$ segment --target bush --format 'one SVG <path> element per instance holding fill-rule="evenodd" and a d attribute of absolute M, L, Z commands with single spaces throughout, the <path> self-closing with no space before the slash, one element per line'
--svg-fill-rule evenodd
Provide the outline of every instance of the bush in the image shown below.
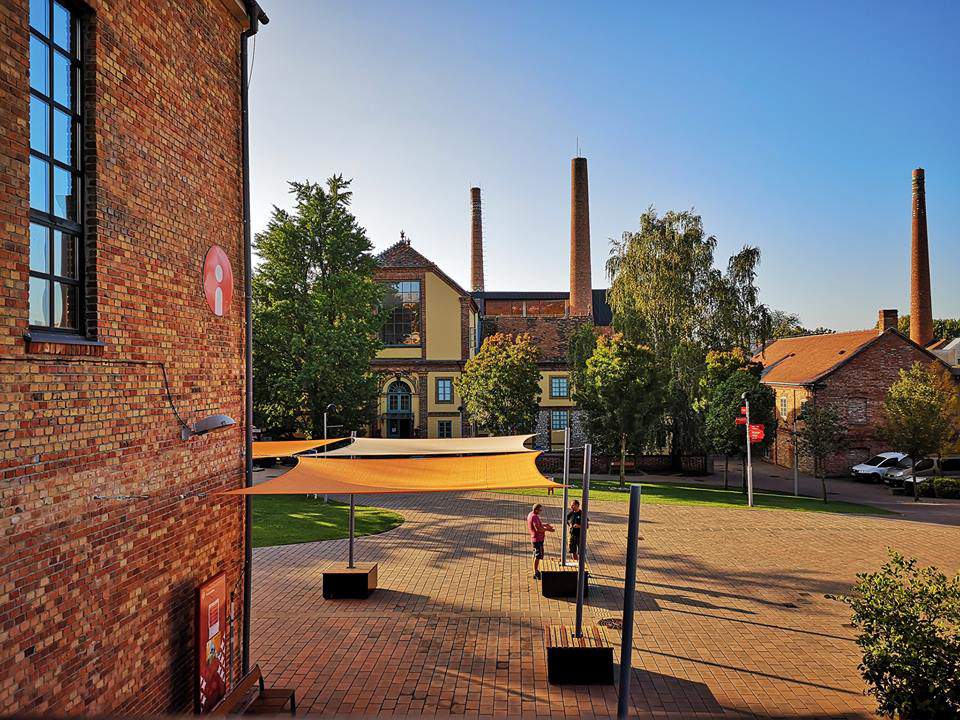
<path fill-rule="evenodd" d="M 960 574 L 951 579 L 934 568 L 918 568 L 916 559 L 906 559 L 897 553 L 890 551 L 890 560 L 875 573 L 860 573 L 850 595 L 828 596 L 848 604 L 853 612 L 852 623 L 859 631 L 856 641 L 864 656 L 859 668 L 878 704 L 877 713 L 889 717 L 897 716 L 904 719 L 960 717 Z"/>
<path fill-rule="evenodd" d="M 933 479 L 931 484 L 936 498 L 945 498 L 956 499 L 960 498 L 960 478 L 955 478 L 939 477 Z"/>

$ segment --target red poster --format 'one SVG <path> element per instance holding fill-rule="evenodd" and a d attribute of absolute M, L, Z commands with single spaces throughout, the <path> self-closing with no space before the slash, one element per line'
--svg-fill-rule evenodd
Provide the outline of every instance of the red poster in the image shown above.
<path fill-rule="evenodd" d="M 757 443 L 763 441 L 765 437 L 765 426 L 762 424 L 750 424 L 749 429 L 749 436 L 751 443 Z"/>
<path fill-rule="evenodd" d="M 226 657 L 224 648 L 227 628 L 227 588 L 225 574 L 221 573 L 198 588 L 197 636 L 198 670 L 196 700 L 196 708 L 199 713 L 209 712 L 223 698 L 227 690 L 227 678 Z"/>

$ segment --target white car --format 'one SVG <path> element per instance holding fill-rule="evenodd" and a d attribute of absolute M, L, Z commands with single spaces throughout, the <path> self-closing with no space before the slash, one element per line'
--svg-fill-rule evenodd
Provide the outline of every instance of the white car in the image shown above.
<path fill-rule="evenodd" d="M 872 482 L 882 482 L 887 473 L 897 468 L 898 463 L 903 459 L 907 457 L 905 453 L 891 452 L 884 452 L 876 455 L 863 463 L 854 466 L 851 471 L 851 474 L 854 479 L 865 480 Z"/>

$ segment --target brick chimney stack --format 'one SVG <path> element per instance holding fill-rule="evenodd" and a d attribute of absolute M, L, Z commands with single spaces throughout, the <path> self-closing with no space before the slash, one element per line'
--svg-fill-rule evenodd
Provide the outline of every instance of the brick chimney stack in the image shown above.
<path fill-rule="evenodd" d="M 588 182 L 587 159 L 582 157 L 577 157 L 572 159 L 571 174 L 571 236 L 570 259 L 570 287 L 569 312 L 571 316 L 592 316 L 592 289 Z"/>
<path fill-rule="evenodd" d="M 895 309 L 882 309 L 879 311 L 878 328 L 878 332 L 881 334 L 889 329 L 897 329 L 898 325 L 898 311 Z"/>
<path fill-rule="evenodd" d="M 481 199 L 481 191 L 479 187 L 471 187 L 472 216 L 471 231 L 471 290 L 477 292 L 484 290 L 484 274 L 482 228 Z"/>
<path fill-rule="evenodd" d="M 911 303 L 910 334 L 911 340 L 922 346 L 926 346 L 933 338 L 933 321 L 931 301 L 930 275 L 925 198 L 925 177 L 923 168 L 918 168 L 913 171 L 912 182 L 912 234 L 911 261 Z"/>

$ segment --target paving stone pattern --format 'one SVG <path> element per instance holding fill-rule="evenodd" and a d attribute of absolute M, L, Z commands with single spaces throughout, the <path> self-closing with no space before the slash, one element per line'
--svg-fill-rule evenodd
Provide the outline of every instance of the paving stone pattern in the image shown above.
<path fill-rule="evenodd" d="M 547 683 L 544 629 L 551 624 L 573 624 L 574 602 L 542 598 L 532 577 L 530 548 L 523 520 L 533 499 L 520 496 L 462 493 L 367 498 L 363 502 L 398 509 L 407 521 L 391 533 L 356 540 L 357 560 L 379 562 L 380 589 L 368 600 L 328 601 L 321 598 L 321 574 L 328 563 L 346 558 L 346 540 L 259 549 L 255 554 L 252 658 L 260 662 L 270 683 L 295 686 L 302 711 L 333 716 L 440 716 L 609 717 L 617 712 L 615 687 L 556 687 Z M 960 565 L 960 535 L 955 527 L 900 519 L 776 511 L 651 505 L 644 507 L 638 579 L 632 705 L 638 718 L 780 717 L 872 718 L 874 705 L 857 672 L 858 654 L 844 607 L 823 595 L 847 589 L 857 573 L 880 565 L 887 545 L 954 573 Z M 626 541 L 626 503 L 591 502 L 590 562 L 593 583 L 585 621 L 593 623 L 622 614 L 622 583 Z M 547 519 L 557 524 L 558 534 L 547 536 L 548 555 L 559 554 L 560 496 L 544 499 Z M 619 662 L 619 630 L 608 630 Z"/>

